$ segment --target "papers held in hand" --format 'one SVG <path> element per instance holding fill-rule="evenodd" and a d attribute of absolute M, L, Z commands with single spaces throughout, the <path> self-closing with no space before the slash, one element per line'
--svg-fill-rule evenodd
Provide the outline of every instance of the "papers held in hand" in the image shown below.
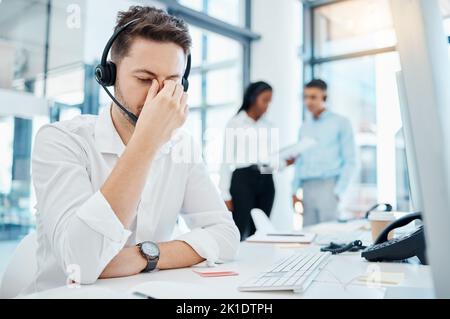
<path fill-rule="evenodd" d="M 303 153 L 317 144 L 317 142 L 315 139 L 308 137 L 304 137 L 297 143 L 283 148 L 276 153 L 272 154 L 270 160 L 271 163 L 279 163 L 279 168 L 281 169 L 285 167 L 288 160 L 293 159 L 297 159 Z"/>

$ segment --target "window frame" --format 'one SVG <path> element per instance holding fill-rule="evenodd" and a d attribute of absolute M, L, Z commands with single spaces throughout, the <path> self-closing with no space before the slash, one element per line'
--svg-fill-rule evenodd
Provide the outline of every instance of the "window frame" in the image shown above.
<path fill-rule="evenodd" d="M 304 57 L 303 61 L 304 67 L 304 80 L 308 81 L 314 78 L 317 65 L 336 61 L 345 60 L 374 55 L 396 51 L 396 46 L 390 46 L 374 49 L 357 51 L 345 54 L 333 55 L 317 58 L 315 55 L 315 26 L 314 11 L 318 8 L 343 2 L 352 1 L 354 0 L 320 0 L 312 1 L 302 0 L 304 5 L 303 10 L 304 23 L 303 27 L 304 45 Z M 450 36 L 449 38 L 449 44 L 450 42 Z"/>
<path fill-rule="evenodd" d="M 214 33 L 239 42 L 242 46 L 243 51 L 242 70 L 243 79 L 242 83 L 244 92 L 246 86 L 250 83 L 251 65 L 251 42 L 261 39 L 260 35 L 251 31 L 251 0 L 244 0 L 245 13 L 244 14 L 244 23 L 245 27 L 241 27 L 231 24 L 210 16 L 207 14 L 182 5 L 176 0 L 167 0 L 162 2 L 166 5 L 168 13 L 180 17 L 189 24 L 199 29 Z M 202 147 L 205 151 L 206 143 L 204 136 L 206 129 L 207 113 L 222 105 L 207 107 L 206 102 L 206 88 L 205 90 L 207 70 L 200 68 L 200 70 L 193 69 L 201 74 L 202 90 L 202 99 L 201 108 L 196 108 L 195 112 L 201 112 L 202 134 Z M 206 37 L 202 37 L 203 47 L 207 46 Z M 203 0 L 203 6 L 207 7 L 209 0 Z"/>

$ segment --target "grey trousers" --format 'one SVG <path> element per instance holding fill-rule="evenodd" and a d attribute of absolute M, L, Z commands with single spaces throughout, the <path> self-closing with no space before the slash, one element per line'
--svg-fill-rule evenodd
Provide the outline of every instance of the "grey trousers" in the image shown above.
<path fill-rule="evenodd" d="M 339 203 L 334 191 L 336 184 L 336 179 L 334 178 L 324 180 L 320 179 L 307 180 L 303 182 L 303 204 L 304 208 L 303 221 L 303 226 L 308 226 L 320 223 L 337 220 L 339 216 L 338 209 L 338 205 Z"/>

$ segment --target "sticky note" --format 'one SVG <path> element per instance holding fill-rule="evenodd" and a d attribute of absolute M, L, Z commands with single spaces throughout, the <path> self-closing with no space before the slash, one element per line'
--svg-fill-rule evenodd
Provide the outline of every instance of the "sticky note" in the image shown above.
<path fill-rule="evenodd" d="M 237 276 L 238 274 L 237 272 L 231 271 L 198 271 L 194 270 L 194 272 L 203 277 L 218 277 L 233 276 Z"/>
<path fill-rule="evenodd" d="M 397 285 L 401 283 L 404 279 L 404 273 L 390 272 L 373 272 L 368 275 L 359 277 L 358 281 L 367 283 L 368 284 L 374 284 L 374 285 L 378 284 Z"/>

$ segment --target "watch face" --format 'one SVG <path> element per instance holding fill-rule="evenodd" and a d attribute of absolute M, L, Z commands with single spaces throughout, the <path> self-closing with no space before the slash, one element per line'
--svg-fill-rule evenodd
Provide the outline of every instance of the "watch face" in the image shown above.
<path fill-rule="evenodd" d="M 159 249 L 157 245 L 153 243 L 149 242 L 143 242 L 141 246 L 142 251 L 148 256 L 152 258 L 156 258 L 159 257 Z"/>

